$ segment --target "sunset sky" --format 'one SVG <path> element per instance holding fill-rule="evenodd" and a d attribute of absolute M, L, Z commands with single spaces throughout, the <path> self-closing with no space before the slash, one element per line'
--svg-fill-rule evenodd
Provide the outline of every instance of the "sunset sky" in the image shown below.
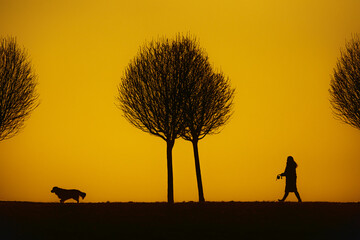
<path fill-rule="evenodd" d="M 207 201 L 274 201 L 283 196 L 285 180 L 276 181 L 276 175 L 284 171 L 287 156 L 292 155 L 298 164 L 298 189 L 303 201 L 360 201 L 360 131 L 334 119 L 330 106 L 328 89 L 332 72 L 346 39 L 350 40 L 353 33 L 360 33 L 360 1 L 354 0 L 333 1 L 288 0 L 268 1 L 239 0 L 205 1 L 188 0 L 118 1 L 28 0 L 0 0 L 0 37 L 15 36 L 19 45 L 27 49 L 38 78 L 38 91 L 41 103 L 28 120 L 23 131 L 11 139 L 0 142 L 0 200 L 53 202 L 59 200 L 50 191 L 53 186 L 79 189 L 87 193 L 84 202 L 123 201 L 167 201 L 166 143 L 162 139 L 140 131 L 127 122 L 115 104 L 118 85 L 126 67 L 144 43 L 162 36 L 172 38 L 178 33 L 191 34 L 197 37 L 201 45 L 207 52 L 216 69 L 220 69 L 230 78 L 232 86 L 236 88 L 234 114 L 220 134 L 208 136 L 199 142 L 200 159 L 205 197 Z M 191 143 L 178 138 L 173 149 L 174 195 L 176 201 L 198 201 L 194 161 Z M 288 200 L 295 201 L 295 196 L 290 194 Z"/>

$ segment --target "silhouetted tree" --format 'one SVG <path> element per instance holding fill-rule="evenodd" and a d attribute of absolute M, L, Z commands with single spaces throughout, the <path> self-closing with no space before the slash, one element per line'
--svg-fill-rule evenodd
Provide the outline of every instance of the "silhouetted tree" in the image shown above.
<path fill-rule="evenodd" d="M 131 61 L 126 70 L 118 89 L 118 99 L 119 107 L 123 112 L 125 118 L 136 127 L 143 131 L 159 137 L 165 140 L 167 144 L 168 195 L 168 203 L 174 203 L 173 188 L 172 151 L 176 138 L 180 137 L 180 133 L 184 131 L 183 114 L 185 99 L 188 90 L 194 85 L 192 77 L 198 70 L 199 62 L 202 58 L 201 52 L 198 47 L 197 42 L 192 38 L 188 36 L 181 36 L 180 34 L 172 40 L 164 38 L 157 41 L 152 41 L 142 47 L 136 57 Z"/>
<path fill-rule="evenodd" d="M 38 106 L 37 102 L 38 96 L 35 90 L 37 84 L 36 81 L 36 76 L 27 57 L 26 51 L 18 46 L 15 38 L 9 37 L 5 38 L 0 38 L 0 141 L 10 138 L 17 134 L 22 127 L 25 120 L 29 117 L 31 112 Z"/>
<path fill-rule="evenodd" d="M 207 55 L 202 51 L 201 60 L 201 67 L 199 67 L 200 71 L 192 72 L 191 77 L 193 80 L 187 92 L 187 95 L 184 107 L 184 123 L 186 127 L 182 133 L 182 138 L 192 142 L 194 154 L 196 173 L 198 188 L 199 202 L 205 202 L 203 191 L 198 148 L 198 141 L 204 138 L 206 135 L 211 134 L 219 133 L 219 128 L 225 124 L 230 119 L 234 90 L 230 86 L 229 80 L 225 77 L 223 73 L 216 73 L 210 66 Z"/>
<path fill-rule="evenodd" d="M 345 49 L 341 51 L 341 55 L 337 62 L 331 81 L 330 95 L 331 99 L 330 100 L 334 114 L 337 118 L 354 127 L 360 129 L 360 41 L 358 35 L 354 35 L 352 39 L 346 42 Z"/>

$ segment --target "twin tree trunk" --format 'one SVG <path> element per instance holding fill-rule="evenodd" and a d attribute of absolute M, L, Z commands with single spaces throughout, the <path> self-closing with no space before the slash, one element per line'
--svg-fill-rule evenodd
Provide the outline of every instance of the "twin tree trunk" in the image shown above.
<path fill-rule="evenodd" d="M 199 198 L 199 202 L 205 202 L 203 191 L 202 181 L 201 176 L 200 164 L 199 160 L 198 145 L 198 140 L 193 140 L 192 142 L 193 146 L 195 162 L 196 173 L 198 189 Z"/>
<path fill-rule="evenodd" d="M 174 145 L 174 141 L 168 140 L 167 143 L 167 160 L 168 180 L 168 203 L 172 204 L 174 201 L 173 181 L 173 177 L 172 156 L 172 150 Z M 192 142 L 193 146 L 195 162 L 196 173 L 197 181 L 198 188 L 199 202 L 205 202 L 202 183 L 200 166 L 198 148 L 198 140 L 193 140 Z"/>
<path fill-rule="evenodd" d="M 174 141 L 168 140 L 167 141 L 167 161 L 168 179 L 168 203 L 172 204 L 173 202 L 174 204 L 174 200 L 173 183 L 173 176 L 172 157 L 172 150 L 174 145 Z"/>

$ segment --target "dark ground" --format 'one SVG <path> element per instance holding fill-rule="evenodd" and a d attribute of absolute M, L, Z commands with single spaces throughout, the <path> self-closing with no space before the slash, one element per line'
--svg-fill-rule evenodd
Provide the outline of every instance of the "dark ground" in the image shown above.
<path fill-rule="evenodd" d="M 54 203 L 8 202 L 0 202 L 0 239 L 138 239 L 285 239 L 360 239 L 360 203 L 335 203 L 313 202 L 298 203 L 258 202 L 208 202 L 203 204 L 195 203 L 177 203 L 171 206 L 165 203 L 68 203 L 64 204 Z"/>

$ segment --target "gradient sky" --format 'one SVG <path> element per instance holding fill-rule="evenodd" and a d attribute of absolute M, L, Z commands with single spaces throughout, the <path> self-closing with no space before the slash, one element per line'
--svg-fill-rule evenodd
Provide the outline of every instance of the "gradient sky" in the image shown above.
<path fill-rule="evenodd" d="M 283 196 L 285 181 L 276 181 L 276 175 L 284 171 L 287 156 L 292 155 L 298 164 L 298 189 L 303 201 L 360 201 L 360 131 L 334 119 L 330 108 L 328 92 L 331 74 L 346 40 L 351 38 L 352 33 L 360 33 L 360 1 L 312 1 L 308 0 L 294 1 L 241 1 L 237 0 L 207 1 L 184 0 L 180 1 L 161 0 L 145 1 L 73 1 L 68 0 L 40 1 L 0 0 L 0 36 L 16 36 L 19 44 L 27 49 L 38 77 L 41 104 L 33 113 L 22 132 L 11 139 L 0 142 L 0 200 L 35 201 L 58 201 L 55 195 L 50 193 L 51 187 L 76 188 L 87 193 L 86 202 L 117 201 L 167 201 L 166 143 L 162 139 L 142 132 L 128 123 L 115 105 L 118 84 L 126 66 L 144 42 L 163 36 L 171 38 L 178 32 L 194 34 L 206 50 L 213 65 L 229 76 L 236 93 L 233 117 L 220 134 L 208 136 L 199 143 L 200 159 L 205 197 L 209 201 L 274 201 Z M 195 170 L 191 143 L 180 139 L 175 142 L 173 153 L 175 201 L 198 201 Z M 297 200 L 291 193 L 288 200 Z"/>

